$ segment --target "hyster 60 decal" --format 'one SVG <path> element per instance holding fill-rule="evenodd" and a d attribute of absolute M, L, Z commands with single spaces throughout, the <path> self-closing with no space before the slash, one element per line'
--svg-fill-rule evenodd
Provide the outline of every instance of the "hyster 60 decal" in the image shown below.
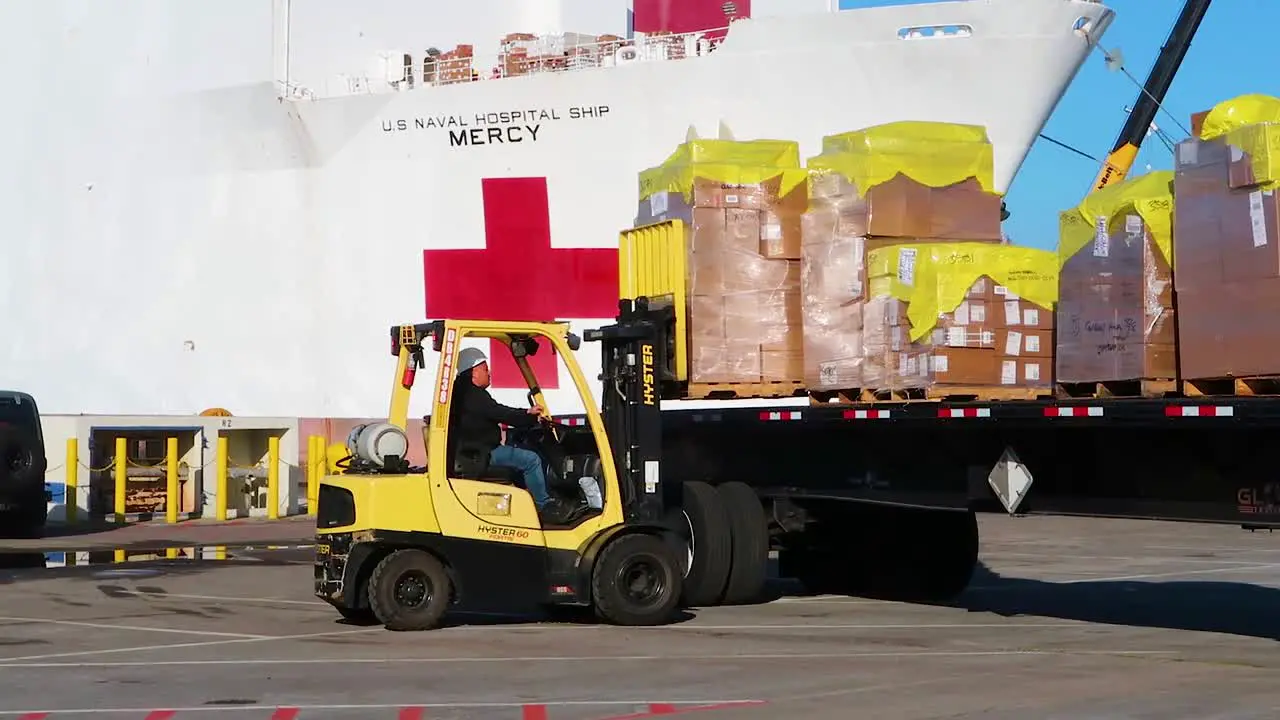
<path fill-rule="evenodd" d="M 530 535 L 529 531 L 516 528 L 503 527 L 483 524 L 478 527 L 478 532 L 486 537 L 487 539 L 511 542 L 528 539 Z"/>

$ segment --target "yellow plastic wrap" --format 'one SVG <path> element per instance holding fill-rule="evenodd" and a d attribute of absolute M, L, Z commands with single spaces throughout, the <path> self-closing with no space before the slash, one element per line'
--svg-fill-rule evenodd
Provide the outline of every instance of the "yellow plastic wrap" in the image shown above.
<path fill-rule="evenodd" d="M 1249 158 L 1254 180 L 1263 189 L 1275 190 L 1280 187 L 1280 98 L 1259 94 L 1245 94 L 1218 104 L 1206 115 L 1201 130 L 1200 139 L 1207 140 L 1222 138 L 1230 145 L 1239 149 Z"/>
<path fill-rule="evenodd" d="M 877 249 L 866 254 L 870 297 L 887 296 L 907 302 L 907 317 L 911 325 L 907 340 L 917 342 L 932 332 L 941 314 L 951 312 L 958 308 L 976 282 L 983 276 L 988 276 L 1018 297 L 1045 308 L 1052 308 L 1058 297 L 1058 264 L 1056 255 L 1049 251 L 1016 246 L 979 243 L 937 243 L 933 244 L 900 245 Z"/>
<path fill-rule="evenodd" d="M 800 303 L 801 217 L 807 206 L 807 171 L 800 167 L 798 143 L 778 140 L 692 140 L 681 145 L 660 165 L 640 173 L 636 227 L 652 228 L 663 222 L 679 220 L 689 229 L 683 248 L 686 272 L 688 381 L 695 384 L 799 383 L 803 372 Z"/>
<path fill-rule="evenodd" d="M 1060 214 L 1060 235 L 1058 249 L 1059 267 L 1094 240 L 1099 234 L 1099 220 L 1109 226 L 1120 215 L 1132 211 L 1141 217 L 1156 246 L 1166 262 L 1173 264 L 1173 171 L 1155 171 L 1090 193 L 1078 206 Z"/>
<path fill-rule="evenodd" d="M 993 147 L 987 137 L 985 129 L 979 126 L 919 121 L 905 121 L 885 124 L 865 129 L 824 137 L 822 154 L 807 160 L 807 168 L 820 173 L 832 172 L 844 177 L 863 193 L 901 174 L 925 186 L 940 188 L 974 177 L 985 192 L 993 192 Z"/>
<path fill-rule="evenodd" d="M 659 192 L 680 193 L 687 201 L 692 198 L 695 178 L 706 178 L 727 185 L 757 185 L 781 175 L 780 195 L 785 195 L 806 182 L 807 173 L 800 164 L 798 144 L 790 141 L 768 140 L 739 141 L 707 139 L 689 141 L 679 146 L 661 165 L 642 171 L 639 176 L 639 199 L 642 201 Z"/>
<path fill-rule="evenodd" d="M 992 147 L 982 127 L 929 122 L 900 122 L 824 137 L 824 153 L 808 159 L 810 211 L 825 203 L 839 216 L 839 233 L 856 235 L 961 241 L 1000 240 L 1001 195 L 991 192 L 993 171 Z"/>

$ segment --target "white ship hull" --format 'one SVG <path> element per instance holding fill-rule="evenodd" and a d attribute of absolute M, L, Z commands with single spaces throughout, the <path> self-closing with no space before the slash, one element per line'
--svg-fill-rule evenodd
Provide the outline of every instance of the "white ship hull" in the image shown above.
<path fill-rule="evenodd" d="M 188 414 L 216 405 L 243 416 L 366 417 L 386 412 L 389 325 L 474 307 L 534 308 L 588 326 L 608 316 L 608 304 L 587 289 L 592 262 L 537 254 L 539 240 L 556 248 L 609 248 L 636 213 L 637 172 L 661 162 L 694 126 L 705 137 L 727 126 L 737 138 L 795 139 L 806 156 L 817 153 L 823 135 L 895 120 L 934 120 L 985 125 L 994 144 L 997 184 L 1005 190 L 1046 120 L 1112 16 L 1104 6 L 1081 0 L 976 0 L 740 21 L 719 48 L 705 56 L 341 97 L 280 100 L 265 55 L 226 87 L 156 93 L 146 82 L 191 67 L 191 45 L 155 43 L 132 54 L 128 73 L 96 61 L 87 43 L 35 63 L 36 80 L 20 90 L 36 113 L 0 119 L 6 163 L 0 171 L 5 257 L 0 277 L 5 305 L 0 385 L 30 391 L 49 413 Z M 507 192 L 505 206 L 488 211 L 488 238 L 528 238 L 502 253 L 446 259 L 448 291 L 424 285 L 424 251 L 486 248 L 484 179 L 532 178 L 491 187 L 490 202 Z M 968 25 L 972 36 L 901 39 L 900 29 Z M 43 18 L 43 33 L 72 21 L 44 8 L 67 3 L 44 0 L 24 6 Z M 538 222 L 537 192 L 545 177 L 549 221 Z M 578 407 L 567 394 L 551 393 L 553 412 Z M 524 111 L 511 122 L 480 122 L 478 115 Z M 579 355 L 591 377 L 599 365 L 589 345 Z M 499 399 L 515 405 L 524 393 L 499 391 Z M 494 254 L 528 261 L 513 270 Z M 1073 31 L 1083 18 L 1093 23 L 1087 34 Z M 517 290 L 527 277 L 536 291 Z"/>

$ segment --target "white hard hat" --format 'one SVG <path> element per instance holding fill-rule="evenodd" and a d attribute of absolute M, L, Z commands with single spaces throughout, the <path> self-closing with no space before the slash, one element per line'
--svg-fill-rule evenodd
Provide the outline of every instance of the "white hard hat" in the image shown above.
<path fill-rule="evenodd" d="M 458 362 L 456 368 L 456 373 L 460 374 L 482 364 L 487 363 L 487 358 L 485 354 L 481 349 L 473 347 L 465 347 L 459 353 Z"/>

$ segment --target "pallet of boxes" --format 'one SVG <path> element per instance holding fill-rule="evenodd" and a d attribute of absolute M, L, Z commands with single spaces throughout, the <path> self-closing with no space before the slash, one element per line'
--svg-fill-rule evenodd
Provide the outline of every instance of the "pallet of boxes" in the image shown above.
<path fill-rule="evenodd" d="M 993 149 L 981 127 L 943 123 L 897 122 L 824 138 L 822 154 L 808 160 L 810 204 L 802 220 L 802 297 L 805 381 L 815 402 L 929 399 L 1019 399 L 1048 394 L 1051 389 L 1053 304 L 1057 294 L 1056 259 L 1054 253 L 1004 244 L 1001 232 L 1001 197 L 993 191 Z"/>
<path fill-rule="evenodd" d="M 1177 392 L 1176 334 L 1173 289 L 1173 171 L 1157 171 L 1092 192 L 1078 207 L 1060 213 L 1059 257 L 1060 261 L 1055 380 L 1058 395 L 1065 397 L 1157 397 Z"/>
<path fill-rule="evenodd" d="M 739 141 L 734 140 L 691 140 L 679 146 L 661 165 L 642 172 L 636 227 L 669 220 L 682 220 L 687 230 L 688 374 L 687 398 L 778 397 L 803 395 L 802 334 L 800 311 L 800 218 L 807 204 L 806 171 L 801 167 L 797 143 L 771 140 Z"/>
<path fill-rule="evenodd" d="M 1225 395 L 1280 394 L 1280 248 L 1280 98 L 1262 95 L 1246 95 L 1223 102 L 1192 122 L 1197 136 L 1180 143 L 1175 151 L 1174 280 L 1177 301 L 1178 353 L 1184 395 Z"/>

